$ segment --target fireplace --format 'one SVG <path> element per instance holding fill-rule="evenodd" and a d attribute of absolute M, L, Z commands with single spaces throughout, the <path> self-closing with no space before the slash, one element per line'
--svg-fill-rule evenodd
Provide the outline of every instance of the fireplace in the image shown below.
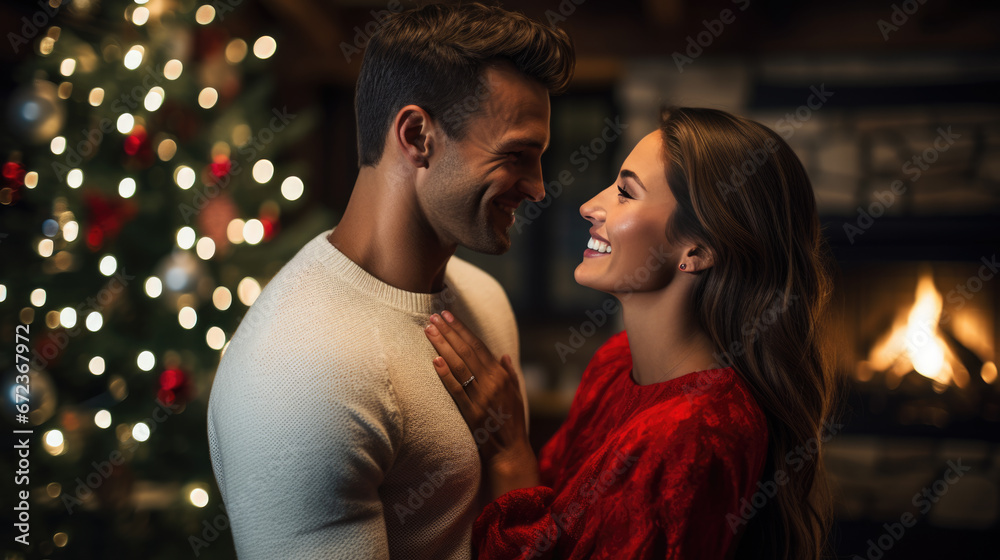
<path fill-rule="evenodd" d="M 840 266 L 835 303 L 835 331 L 841 339 L 837 367 L 849 380 L 853 427 L 867 433 L 930 435 L 1000 441 L 1000 382 L 997 375 L 998 324 L 1000 269 L 997 258 L 996 228 L 990 219 L 963 218 L 950 220 L 948 229 L 941 229 L 942 221 L 901 218 L 883 226 L 881 236 L 868 239 L 865 248 L 840 246 L 832 239 Z M 964 243 L 957 240 L 965 231 Z"/>

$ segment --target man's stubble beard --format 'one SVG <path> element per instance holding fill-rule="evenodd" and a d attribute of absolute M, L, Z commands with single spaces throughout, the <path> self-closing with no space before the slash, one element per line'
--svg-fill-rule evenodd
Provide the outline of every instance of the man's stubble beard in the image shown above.
<path fill-rule="evenodd" d="M 508 231 L 498 232 L 493 217 L 493 203 L 483 199 L 488 188 L 468 177 L 468 169 L 453 148 L 439 163 L 440 168 L 438 176 L 442 178 L 442 182 L 434 186 L 438 200 L 433 202 L 427 210 L 429 219 L 441 229 L 445 230 L 459 245 L 480 253 L 498 255 L 505 253 L 510 247 L 510 237 Z M 446 180 L 448 186 L 442 187 Z"/>

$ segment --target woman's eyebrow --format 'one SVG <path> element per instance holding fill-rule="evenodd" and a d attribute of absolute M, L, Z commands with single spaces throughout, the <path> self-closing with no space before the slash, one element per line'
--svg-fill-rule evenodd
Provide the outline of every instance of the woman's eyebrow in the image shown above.
<path fill-rule="evenodd" d="M 630 170 L 626 169 L 622 169 L 620 172 L 620 176 L 623 178 L 630 178 L 632 179 L 644 189 L 642 190 L 647 190 L 645 186 L 640 179 L 638 175 L 634 172 Z"/>

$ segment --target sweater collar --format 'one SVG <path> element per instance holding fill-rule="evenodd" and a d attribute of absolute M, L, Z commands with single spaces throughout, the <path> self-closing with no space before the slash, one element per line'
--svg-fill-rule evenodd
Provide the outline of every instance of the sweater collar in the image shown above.
<path fill-rule="evenodd" d="M 456 298 L 450 286 L 449 276 L 446 271 L 444 290 L 432 293 L 420 293 L 403 290 L 386 283 L 369 273 L 341 252 L 326 239 L 333 230 L 331 229 L 320 234 L 311 241 L 329 269 L 346 283 L 366 296 L 379 301 L 391 307 L 413 314 L 428 315 L 442 311 L 449 302 L 453 302 Z"/>

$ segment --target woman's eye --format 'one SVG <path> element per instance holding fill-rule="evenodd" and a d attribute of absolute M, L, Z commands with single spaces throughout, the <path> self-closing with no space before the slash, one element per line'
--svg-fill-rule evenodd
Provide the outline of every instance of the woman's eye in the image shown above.
<path fill-rule="evenodd" d="M 619 186 L 618 185 L 619 196 L 629 199 L 634 199 L 623 187 Z"/>

